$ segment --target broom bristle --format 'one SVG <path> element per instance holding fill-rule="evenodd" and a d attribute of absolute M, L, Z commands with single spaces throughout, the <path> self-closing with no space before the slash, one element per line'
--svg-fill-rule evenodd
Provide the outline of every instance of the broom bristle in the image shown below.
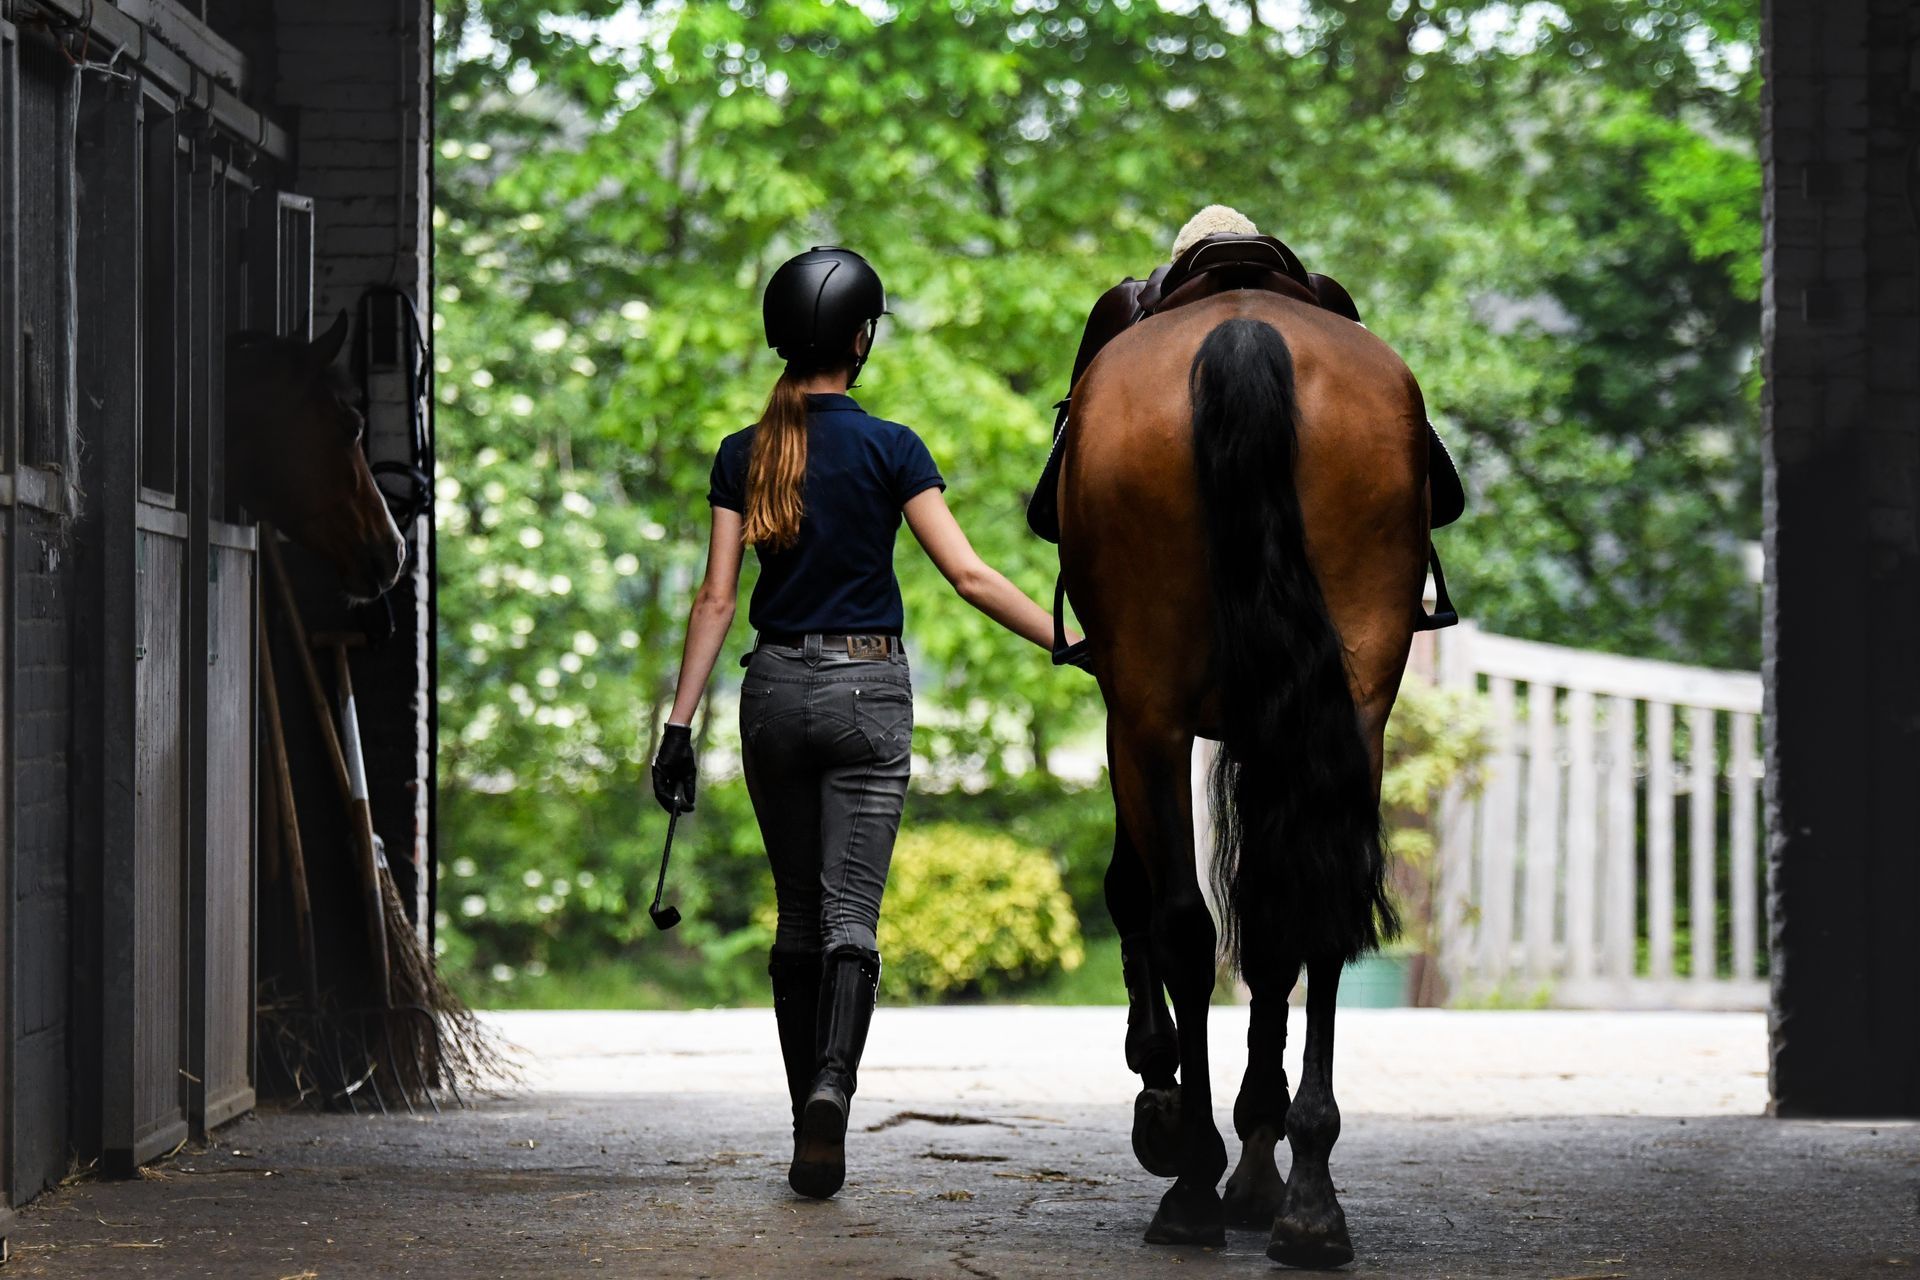
<path fill-rule="evenodd" d="M 334 992 L 321 992 L 318 1002 L 283 992 L 271 977 L 263 981 L 258 1004 L 264 1088 L 285 1091 L 296 1101 L 359 1107 L 357 1098 L 385 1110 L 389 1101 L 399 1105 L 430 1104 L 436 1095 L 498 1094 L 519 1084 L 523 1076 L 518 1051 L 477 1015 L 442 978 L 406 910 L 388 869 L 379 868 L 390 972 L 391 1007 L 354 1007 L 342 1003 Z"/>
<path fill-rule="evenodd" d="M 393 1006 L 384 1043 L 392 1045 L 386 1072 L 409 1094 L 422 1097 L 429 1089 L 444 1087 L 478 1091 L 512 1084 L 520 1073 L 505 1044 L 441 977 L 432 957 L 409 916 L 388 868 L 381 866 L 379 872 L 385 920 Z"/>

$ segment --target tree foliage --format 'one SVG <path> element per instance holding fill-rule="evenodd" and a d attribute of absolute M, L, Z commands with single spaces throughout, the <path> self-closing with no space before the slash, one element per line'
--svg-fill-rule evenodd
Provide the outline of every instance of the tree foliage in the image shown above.
<path fill-rule="evenodd" d="M 1524 5 L 1301 0 L 1295 4 L 1016 0 L 834 4 L 803 0 L 619 4 L 604 0 L 441 0 L 437 264 L 444 847 L 476 868 L 448 886 L 460 955 L 517 965 L 629 932 L 661 825 L 644 801 L 643 771 L 678 662 L 679 629 L 705 547 L 705 475 L 717 441 L 756 416 L 778 366 L 759 338 L 758 290 L 776 263 L 815 242 L 855 245 L 883 271 L 894 307 L 857 397 L 921 432 L 952 484 L 948 500 L 985 557 L 1038 597 L 1051 587 L 1054 551 L 1026 534 L 1022 514 L 1088 305 L 1115 278 L 1147 273 L 1200 203 L 1233 203 L 1352 290 L 1368 323 L 1407 358 L 1468 479 L 1470 514 L 1438 537 L 1462 611 L 1492 630 L 1589 647 L 1743 667 L 1757 663 L 1757 597 L 1741 558 L 1759 530 L 1755 349 L 1758 333 L 1757 5 L 1722 0 Z M 904 537 L 899 561 L 925 721 L 918 749 L 956 773 L 994 780 L 1097 722 L 1093 687 L 966 608 Z M 750 815 L 728 783 L 730 728 L 703 728 L 711 797 L 689 831 L 702 914 L 687 937 L 708 948 L 742 945 L 763 887 Z M 576 888 L 542 913 L 498 888 L 534 871 Z"/>

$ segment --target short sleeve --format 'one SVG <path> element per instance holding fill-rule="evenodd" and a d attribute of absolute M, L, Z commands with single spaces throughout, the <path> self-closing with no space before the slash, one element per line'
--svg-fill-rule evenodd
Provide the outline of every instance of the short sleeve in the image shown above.
<path fill-rule="evenodd" d="M 747 450 L 734 447 L 734 437 L 724 441 L 716 453 L 710 475 L 710 485 L 707 500 L 711 506 L 722 507 L 744 514 L 745 500 L 744 461 Z"/>
<path fill-rule="evenodd" d="M 944 490 L 946 483 L 923 441 L 910 429 L 902 427 L 895 442 L 893 464 L 893 481 L 897 504 L 903 506 L 914 497 L 928 489 L 937 487 Z"/>

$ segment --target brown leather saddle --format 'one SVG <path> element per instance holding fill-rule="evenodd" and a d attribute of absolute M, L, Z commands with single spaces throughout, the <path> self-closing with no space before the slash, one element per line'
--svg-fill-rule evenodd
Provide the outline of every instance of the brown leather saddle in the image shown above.
<path fill-rule="evenodd" d="M 1239 289 L 1254 289 L 1278 293 L 1331 310 L 1357 322 L 1357 310 L 1349 293 L 1330 277 L 1306 271 L 1291 249 L 1273 236 L 1220 236 L 1203 238 L 1172 263 L 1156 271 L 1144 282 L 1137 298 L 1140 318 L 1175 308 L 1219 293 Z"/>
<path fill-rule="evenodd" d="M 1090 313 L 1075 360 L 1071 385 L 1075 386 L 1098 352 L 1121 332 L 1149 316 L 1235 289 L 1259 289 L 1325 308 L 1358 324 L 1361 320 L 1351 294 L 1332 277 L 1306 271 L 1295 253 L 1275 237 L 1221 235 L 1203 238 L 1174 261 L 1155 270 L 1145 281 L 1127 278 L 1104 293 Z M 1063 453 L 1061 443 L 1072 395 L 1058 403 L 1053 447 L 1027 509 L 1029 528 L 1045 541 L 1058 543 L 1060 535 L 1057 506 L 1058 477 Z M 1448 450 L 1429 423 L 1429 481 L 1431 492 L 1431 528 L 1439 528 L 1458 519 L 1465 507 L 1464 489 Z M 1430 563 L 1438 596 L 1433 614 L 1422 613 L 1418 629 L 1437 629 L 1459 621 L 1447 593 L 1442 566 L 1430 543 Z M 1065 662 L 1063 645 L 1056 642 L 1055 662 Z M 1056 589 L 1056 619 L 1061 611 L 1060 591 Z M 1056 638 L 1064 634 L 1057 620 Z"/>

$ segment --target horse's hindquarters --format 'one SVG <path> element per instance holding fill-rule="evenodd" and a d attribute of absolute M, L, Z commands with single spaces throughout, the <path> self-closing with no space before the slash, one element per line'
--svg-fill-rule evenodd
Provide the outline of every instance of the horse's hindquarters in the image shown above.
<path fill-rule="evenodd" d="M 1111 341 L 1077 385 L 1061 483 L 1061 557 L 1073 606 L 1094 647 L 1110 707 L 1116 694 L 1150 717 L 1183 722 L 1211 736 L 1218 706 L 1208 671 L 1213 647 L 1207 583 L 1208 556 L 1195 470 L 1188 375 L 1206 335 L 1230 318 L 1257 318 L 1280 330 L 1292 354 L 1299 412 L 1296 485 L 1305 524 L 1308 556 L 1349 657 L 1356 701 L 1368 722 L 1383 693 L 1389 705 L 1405 660 L 1426 570 L 1424 414 L 1417 386 L 1399 358 L 1366 329 L 1331 313 L 1270 294 L 1244 291 L 1223 295 L 1148 319 Z"/>
<path fill-rule="evenodd" d="M 1192 353 L 1176 343 L 1140 342 L 1166 329 L 1164 319 L 1147 320 L 1110 343 L 1077 386 L 1061 481 L 1061 559 L 1070 598 L 1093 647 L 1110 711 L 1117 696 L 1131 696 L 1141 713 L 1166 722 L 1192 720 L 1204 689 L 1212 638 L 1207 609 L 1205 540 L 1196 502 L 1191 430 L 1186 407 L 1186 376 Z"/>

